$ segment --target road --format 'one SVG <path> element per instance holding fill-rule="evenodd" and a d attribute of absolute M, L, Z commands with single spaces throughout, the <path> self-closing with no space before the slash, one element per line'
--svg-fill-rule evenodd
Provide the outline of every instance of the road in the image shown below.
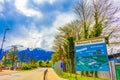
<path fill-rule="evenodd" d="M 3 72 L 0 72 L 0 80 L 43 80 L 43 76 L 44 72 L 46 69 L 47 68 L 41 68 L 37 69 L 28 71 L 17 71 L 13 72 L 15 71 L 8 72 L 10 71 L 6 72 L 6 75 L 5 73 L 4 75 L 5 72 L 1 73 Z"/>

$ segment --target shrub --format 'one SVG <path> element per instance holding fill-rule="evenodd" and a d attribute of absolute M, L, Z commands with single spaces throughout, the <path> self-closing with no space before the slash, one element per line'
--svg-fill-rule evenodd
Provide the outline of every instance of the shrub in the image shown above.
<path fill-rule="evenodd" d="M 42 66 L 42 62 L 44 61 L 40 60 L 37 62 L 37 64 L 40 68 Z"/>
<path fill-rule="evenodd" d="M 37 65 L 31 65 L 32 68 L 37 68 Z"/>
<path fill-rule="evenodd" d="M 29 70 L 33 68 L 28 64 L 23 64 L 22 66 L 22 70 Z"/>
<path fill-rule="evenodd" d="M 37 63 L 39 67 L 46 67 L 46 65 L 45 61 L 41 60 L 40 59 Z"/>
<path fill-rule="evenodd" d="M 46 67 L 51 67 L 52 65 L 52 61 L 46 61 Z"/>

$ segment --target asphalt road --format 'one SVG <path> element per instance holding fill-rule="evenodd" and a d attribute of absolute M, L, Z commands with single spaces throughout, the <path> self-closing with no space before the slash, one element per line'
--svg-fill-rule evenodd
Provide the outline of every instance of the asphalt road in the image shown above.
<path fill-rule="evenodd" d="M 46 68 L 39 68 L 39 69 L 27 71 L 19 71 L 13 72 L 11 71 L 12 72 L 7 74 L 1 75 L 0 76 L 0 80 L 43 80 L 44 70 L 45 72 Z M 2 74 L 1 72 L 0 74 Z"/>

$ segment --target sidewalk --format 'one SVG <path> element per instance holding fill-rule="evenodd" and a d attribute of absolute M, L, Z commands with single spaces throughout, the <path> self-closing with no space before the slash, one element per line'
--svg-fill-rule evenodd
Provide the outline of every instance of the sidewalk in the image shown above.
<path fill-rule="evenodd" d="M 62 78 L 61 78 L 56 74 L 52 68 L 48 68 L 47 77 L 46 75 L 46 80 L 67 80 Z"/>

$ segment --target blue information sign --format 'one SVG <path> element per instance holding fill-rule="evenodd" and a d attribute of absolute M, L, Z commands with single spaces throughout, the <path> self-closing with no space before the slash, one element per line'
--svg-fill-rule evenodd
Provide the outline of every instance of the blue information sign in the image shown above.
<path fill-rule="evenodd" d="M 64 66 L 64 62 L 61 62 L 60 67 L 63 68 L 64 68 L 65 64 Z"/>
<path fill-rule="evenodd" d="M 93 39 L 82 41 L 76 42 L 75 47 L 75 51 L 76 53 L 75 52 L 76 58 L 76 71 L 108 71 L 109 69 L 108 62 L 107 53 L 105 39 L 103 38 L 95 38 L 97 39 Z"/>

